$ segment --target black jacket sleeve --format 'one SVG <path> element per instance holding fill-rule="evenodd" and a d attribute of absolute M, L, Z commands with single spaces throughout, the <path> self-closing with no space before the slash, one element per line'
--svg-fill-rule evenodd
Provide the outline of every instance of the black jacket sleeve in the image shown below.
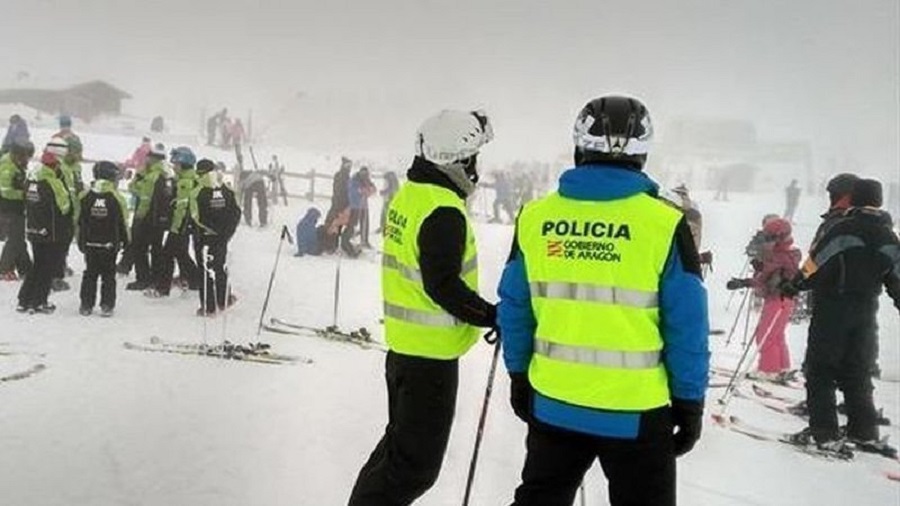
<path fill-rule="evenodd" d="M 455 317 L 469 324 L 481 327 L 494 327 L 496 323 L 496 309 L 494 305 L 486 301 L 466 285 L 460 276 L 466 241 L 466 228 L 465 219 L 459 211 L 454 208 L 437 208 L 423 223 L 418 234 L 418 243 L 420 254 L 419 261 L 425 292 L 441 307 Z"/>

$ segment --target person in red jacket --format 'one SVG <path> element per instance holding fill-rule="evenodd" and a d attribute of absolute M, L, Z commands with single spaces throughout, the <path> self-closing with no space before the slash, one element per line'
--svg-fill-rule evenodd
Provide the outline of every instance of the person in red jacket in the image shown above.
<path fill-rule="evenodd" d="M 794 307 L 794 299 L 784 295 L 780 287 L 786 281 L 793 279 L 799 271 L 799 265 L 802 256 L 800 250 L 793 245 L 792 228 L 789 221 L 781 218 L 767 220 L 763 228 L 764 241 L 760 250 L 761 268 L 749 279 L 731 279 L 726 286 L 730 290 L 748 287 L 752 287 L 756 295 L 763 300 L 762 311 L 754 334 L 755 340 L 760 349 L 757 375 L 762 378 L 776 380 L 789 371 L 791 364 L 785 337 L 785 331 Z"/>

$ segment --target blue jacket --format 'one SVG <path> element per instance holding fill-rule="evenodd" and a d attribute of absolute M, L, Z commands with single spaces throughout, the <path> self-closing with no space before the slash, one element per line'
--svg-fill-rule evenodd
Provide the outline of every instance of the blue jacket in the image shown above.
<path fill-rule="evenodd" d="M 317 208 L 312 207 L 308 209 L 305 215 L 298 223 L 296 227 L 297 256 L 310 255 L 319 255 L 321 251 L 318 245 L 317 226 L 321 213 Z"/>
<path fill-rule="evenodd" d="M 708 382 L 708 337 L 709 331 L 706 292 L 699 273 L 688 272 L 685 268 L 675 238 L 660 283 L 660 326 L 664 343 L 663 358 L 669 377 L 669 386 L 672 398 L 697 401 L 703 400 Z M 498 321 L 501 331 L 505 365 L 510 373 L 527 372 L 533 352 L 533 342 L 536 323 L 532 308 L 524 258 L 515 244 L 513 251 L 503 273 L 499 287 Z M 613 438 L 632 439 L 637 438 L 641 413 L 602 410 L 581 407 L 551 399 L 535 392 L 533 416 L 540 422 L 574 431 Z M 563 173 L 560 179 L 559 192 L 563 197 L 578 200 L 608 201 L 621 199 L 643 192 L 656 196 L 659 187 L 643 173 L 606 166 L 587 166 L 575 167 Z"/>

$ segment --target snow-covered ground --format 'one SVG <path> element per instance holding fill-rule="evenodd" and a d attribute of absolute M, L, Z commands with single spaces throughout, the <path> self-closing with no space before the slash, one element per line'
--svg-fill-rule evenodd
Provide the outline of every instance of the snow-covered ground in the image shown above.
<path fill-rule="evenodd" d="M 234 286 L 241 300 L 225 318 L 201 319 L 193 315 L 199 303 L 194 292 L 155 301 L 125 290 L 120 277 L 118 312 L 113 319 L 78 316 L 78 277 L 72 278 L 73 290 L 51 296 L 59 308 L 54 316 L 26 316 L 14 312 L 18 283 L 0 283 L 0 374 L 5 375 L 42 362 L 48 368 L 28 379 L 0 383 L 0 481 L 3 505 L 344 505 L 357 472 L 380 436 L 387 418 L 382 353 L 311 338 L 264 334 L 260 337 L 280 352 L 312 357 L 314 364 L 277 366 L 125 350 L 124 341 L 144 342 L 154 335 L 181 342 L 256 341 L 257 325 L 278 243 L 280 224 L 294 225 L 307 206 L 297 203 L 288 208 L 276 207 L 267 229 L 241 227 L 233 242 L 229 260 Z M 888 505 L 900 502 L 900 484 L 886 480 L 881 472 L 898 470 L 897 463 L 863 454 L 850 464 L 820 461 L 772 443 L 759 442 L 706 423 L 703 438 L 695 450 L 679 461 L 679 496 L 681 505 Z M 379 260 L 372 252 L 362 259 L 296 258 L 284 249 L 268 314 L 312 324 L 331 324 L 336 267 L 340 264 L 341 294 L 338 319 L 343 328 L 367 326 L 381 339 Z M 736 309 L 727 314 L 724 282 L 743 267 L 743 247 L 765 212 L 781 212 L 781 195 L 734 195 L 729 202 L 713 202 L 703 194 L 697 196 L 706 214 L 705 240 L 717 258 L 709 283 L 713 327 L 729 329 Z M 509 504 L 523 463 L 525 428 L 508 409 L 508 379 L 499 371 L 472 500 L 473 505 Z M 439 483 L 417 504 L 436 506 L 460 504 L 491 355 L 491 349 L 482 343 L 462 360 L 457 417 Z M 877 401 L 891 420 L 900 421 L 900 321 L 887 299 L 881 311 L 883 381 L 877 382 Z M 481 224 L 475 228 L 479 238 L 482 292 L 492 300 L 513 232 L 510 226 Z M 803 421 L 769 411 L 750 401 L 736 398 L 729 409 L 754 423 L 785 431 L 800 430 Z M 87 153 L 121 160 L 136 146 L 139 138 L 83 135 Z M 818 220 L 822 202 L 802 201 L 796 234 L 800 247 L 805 248 Z M 740 352 L 742 331 L 727 348 L 723 337 L 711 336 L 715 364 L 734 364 Z M 596 465 L 587 478 L 587 505 L 605 504 L 605 484 Z M 805 341 L 805 326 L 789 329 L 794 363 L 800 363 Z M 74 247 L 69 260 L 78 273 L 83 263 Z M 713 409 L 722 389 L 709 391 L 708 406 Z M 885 429 L 895 442 L 900 438 L 896 426 Z M 802 397 L 802 391 L 784 389 L 782 393 Z"/>

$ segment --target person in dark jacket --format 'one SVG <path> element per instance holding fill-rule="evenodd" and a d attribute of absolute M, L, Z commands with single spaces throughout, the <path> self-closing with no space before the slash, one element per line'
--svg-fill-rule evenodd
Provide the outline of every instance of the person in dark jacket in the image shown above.
<path fill-rule="evenodd" d="M 454 416 L 458 384 L 458 359 L 478 341 L 479 327 L 496 327 L 496 307 L 478 295 L 477 251 L 464 200 L 474 191 L 478 178 L 475 161 L 480 148 L 492 139 L 492 130 L 484 113 L 445 110 L 423 122 L 417 137 L 417 154 L 407 174 L 408 178 L 391 203 L 385 235 L 382 279 L 385 313 L 385 336 L 389 348 L 385 364 L 388 395 L 388 423 L 383 436 L 360 471 L 349 500 L 349 506 L 407 506 L 425 493 L 435 482 L 440 472 Z"/>
<path fill-rule="evenodd" d="M 707 300 L 696 247 L 684 214 L 658 197 L 658 186 L 643 171 L 653 133 L 645 105 L 632 97 L 604 96 L 587 103 L 575 121 L 575 167 L 561 174 L 559 190 L 528 204 L 518 215 L 512 251 L 499 285 L 499 322 L 505 362 L 511 378 L 510 402 L 516 415 L 528 424 L 527 453 L 520 486 L 516 489 L 514 506 L 570 506 L 586 471 L 598 460 L 608 480 L 611 506 L 637 505 L 672 506 L 676 505 L 676 458 L 690 451 L 700 437 L 709 369 Z"/>
<path fill-rule="evenodd" d="M 96 301 L 98 277 L 101 281 L 100 292 L 100 304 L 101 316 L 112 317 L 116 302 L 116 259 L 119 251 L 129 243 L 129 234 L 127 224 L 127 206 L 124 198 L 117 188 L 119 169 L 114 163 L 107 161 L 99 161 L 93 167 L 94 180 L 89 189 L 80 195 L 77 244 L 84 256 L 85 266 L 80 289 L 80 315 L 87 316 L 92 314 Z"/>
<path fill-rule="evenodd" d="M 63 181 L 60 166 L 68 148 L 64 140 L 54 137 L 47 145 L 41 157 L 41 167 L 26 184 L 25 195 L 26 217 L 26 234 L 31 244 L 34 257 L 34 265 L 19 289 L 17 312 L 50 314 L 55 310 L 56 306 L 48 302 L 52 276 L 63 259 L 73 235 L 74 222 L 72 217 L 74 212 L 70 195 Z"/>
<path fill-rule="evenodd" d="M 30 142 L 30 133 L 26 122 L 22 117 L 17 114 L 13 114 L 9 119 L 9 125 L 0 148 L 0 155 L 9 152 L 13 145 L 17 142 L 23 144 Z"/>
<path fill-rule="evenodd" d="M 785 193 L 786 205 L 783 217 L 785 219 L 792 222 L 798 205 L 801 192 L 801 190 L 796 179 L 793 179 L 790 183 L 788 187 L 785 188 Z"/>
<path fill-rule="evenodd" d="M 296 229 L 297 252 L 295 256 L 300 257 L 306 255 L 319 256 L 322 251 L 319 241 L 318 232 L 318 223 L 321 213 L 317 208 L 311 207 L 297 224 Z"/>
<path fill-rule="evenodd" d="M 10 152 L 0 157 L 0 227 L 5 231 L 7 236 L 0 257 L 0 280 L 14 281 L 28 273 L 32 266 L 25 239 L 25 190 L 28 162 L 34 154 L 34 145 L 29 141 L 20 141 L 12 144 Z"/>
<path fill-rule="evenodd" d="M 180 281 L 186 289 L 198 289 L 200 281 L 197 266 L 189 251 L 190 239 L 193 233 L 193 228 L 188 215 L 190 196 L 197 184 L 197 176 L 194 166 L 196 158 L 191 148 L 182 146 L 172 150 L 170 160 L 176 173 L 174 196 L 172 201 L 171 224 L 165 238 L 159 261 L 152 278 L 153 286 L 144 291 L 145 296 L 156 298 L 169 296 L 172 285 L 174 268 L 177 261 Z"/>
<path fill-rule="evenodd" d="M 349 195 L 348 191 L 352 161 L 346 157 L 342 157 L 340 167 L 334 176 L 333 181 L 330 207 L 326 214 L 325 222 L 326 226 L 330 226 L 335 219 L 349 208 Z"/>
<path fill-rule="evenodd" d="M 191 194 L 189 205 L 190 215 L 196 228 L 199 239 L 197 246 L 196 257 L 204 280 L 200 290 L 201 307 L 197 311 L 197 316 L 212 316 L 219 310 L 223 310 L 234 303 L 236 299 L 230 292 L 226 265 L 228 245 L 241 219 L 241 210 L 231 189 L 219 181 L 215 171 L 215 163 L 207 159 L 197 161 L 198 184 Z"/>
<path fill-rule="evenodd" d="M 126 285 L 126 290 L 143 291 L 153 286 L 154 273 L 159 273 L 162 259 L 163 240 L 166 232 L 171 225 L 172 201 L 175 195 L 173 180 L 164 164 L 166 154 L 165 145 L 156 142 L 148 155 L 146 168 L 138 173 L 129 184 L 129 189 L 136 200 L 132 222 L 132 243 L 130 249 L 132 253 L 136 280 Z"/>
<path fill-rule="evenodd" d="M 819 449 L 845 455 L 852 451 L 847 445 L 848 440 L 859 449 L 885 450 L 884 443 L 879 438 L 871 378 L 877 357 L 878 344 L 877 325 L 878 298 L 883 286 L 900 312 L 900 240 L 893 231 L 891 216 L 879 208 L 882 204 L 881 185 L 876 180 L 860 179 L 855 181 L 849 203 L 851 207 L 819 237 L 803 267 L 805 282 L 812 290 L 814 304 L 810 323 L 804 367 L 809 415 L 809 427 L 791 438 L 798 444 L 816 445 Z M 843 391 L 848 421 L 845 439 L 839 430 L 836 410 L 835 389 Z"/>
<path fill-rule="evenodd" d="M 363 165 L 351 179 L 348 186 L 348 201 L 350 209 L 350 221 L 343 233 L 342 241 L 349 242 L 356 232 L 356 227 L 359 226 L 360 244 L 362 248 L 371 249 L 369 242 L 370 221 L 369 217 L 368 198 L 377 191 L 371 180 L 368 168 Z"/>

